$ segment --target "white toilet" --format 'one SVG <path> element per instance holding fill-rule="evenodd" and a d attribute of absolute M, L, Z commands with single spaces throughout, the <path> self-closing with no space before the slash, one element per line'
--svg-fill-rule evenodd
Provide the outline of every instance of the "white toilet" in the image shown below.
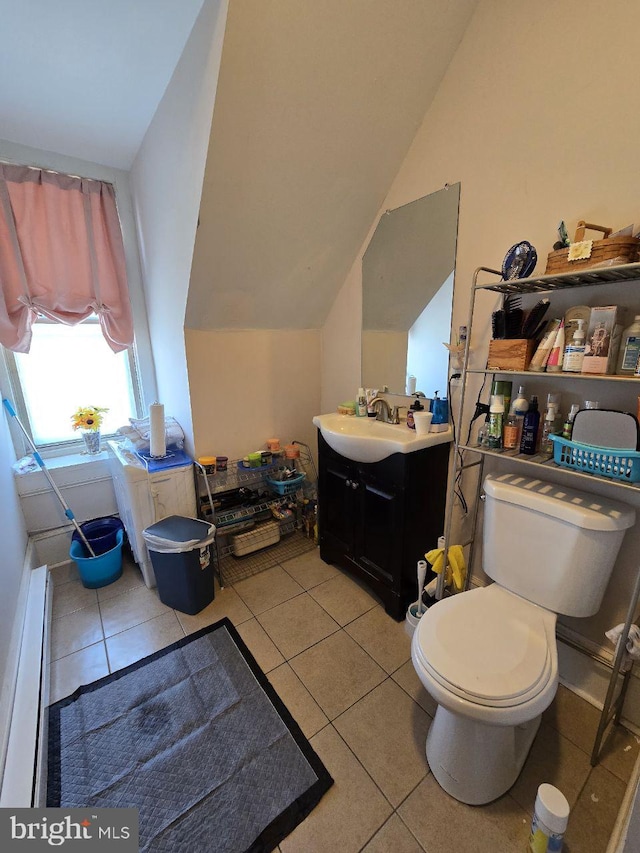
<path fill-rule="evenodd" d="M 555 629 L 557 613 L 583 618 L 596 613 L 599 607 L 626 529 L 635 524 L 635 511 L 627 506 L 549 483 L 512 474 L 485 477 L 484 486 L 483 569 L 495 583 L 442 599 L 425 612 L 412 637 L 412 662 L 423 685 L 439 705 L 425 747 L 430 769 L 442 788 L 459 801 L 477 805 L 492 801 L 510 789 L 521 770 L 540 723 L 541 715 L 556 696 L 558 669 Z"/>

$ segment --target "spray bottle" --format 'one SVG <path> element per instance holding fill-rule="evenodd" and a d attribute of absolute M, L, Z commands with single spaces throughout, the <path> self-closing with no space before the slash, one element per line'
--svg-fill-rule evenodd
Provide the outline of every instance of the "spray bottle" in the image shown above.
<path fill-rule="evenodd" d="M 544 783 L 538 787 L 528 846 L 528 850 L 532 853 L 558 853 L 562 850 L 564 835 L 567 826 L 570 809 L 567 799 L 557 788 L 550 784 Z"/>
<path fill-rule="evenodd" d="M 579 410 L 579 404 L 573 403 L 571 407 L 566 420 L 563 426 L 562 435 L 565 439 L 571 440 L 572 436 L 573 425 L 575 416 Z"/>
<path fill-rule="evenodd" d="M 527 412 L 524 417 L 522 435 L 520 447 L 520 453 L 527 455 L 535 455 L 539 428 L 540 414 L 538 407 L 538 400 L 536 395 L 532 395 Z"/>

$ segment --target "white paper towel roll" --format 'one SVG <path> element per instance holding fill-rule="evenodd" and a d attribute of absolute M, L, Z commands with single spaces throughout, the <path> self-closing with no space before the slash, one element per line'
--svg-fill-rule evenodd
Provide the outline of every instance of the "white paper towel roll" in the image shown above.
<path fill-rule="evenodd" d="M 150 434 L 150 456 L 156 458 L 166 456 L 166 451 L 165 422 L 164 415 L 164 404 L 154 403 L 149 406 Z"/>

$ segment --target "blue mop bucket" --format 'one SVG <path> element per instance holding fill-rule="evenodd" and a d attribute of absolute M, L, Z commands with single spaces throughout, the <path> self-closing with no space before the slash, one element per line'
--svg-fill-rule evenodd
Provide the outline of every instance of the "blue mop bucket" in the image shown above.
<path fill-rule="evenodd" d="M 108 516 L 94 519 L 80 524 L 80 529 L 93 550 L 96 556 L 103 554 L 113 549 L 117 544 L 117 532 L 124 529 L 123 522 L 118 518 L 114 516 Z M 79 532 L 75 530 L 72 536 L 72 540 L 76 540 L 82 542 Z"/>
<path fill-rule="evenodd" d="M 122 547 L 124 539 L 124 531 L 121 527 L 116 534 L 116 545 L 112 549 L 94 557 L 87 556 L 87 550 L 80 539 L 72 539 L 70 551 L 70 557 L 76 563 L 84 587 L 91 589 L 103 587 L 117 580 L 122 574 Z"/>

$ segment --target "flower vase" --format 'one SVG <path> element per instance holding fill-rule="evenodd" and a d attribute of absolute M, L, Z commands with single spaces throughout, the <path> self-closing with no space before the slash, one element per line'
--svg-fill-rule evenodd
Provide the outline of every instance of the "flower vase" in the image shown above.
<path fill-rule="evenodd" d="M 85 445 L 85 452 L 90 455 L 94 455 L 101 452 L 101 436 L 99 430 L 83 430 L 82 435 Z"/>

